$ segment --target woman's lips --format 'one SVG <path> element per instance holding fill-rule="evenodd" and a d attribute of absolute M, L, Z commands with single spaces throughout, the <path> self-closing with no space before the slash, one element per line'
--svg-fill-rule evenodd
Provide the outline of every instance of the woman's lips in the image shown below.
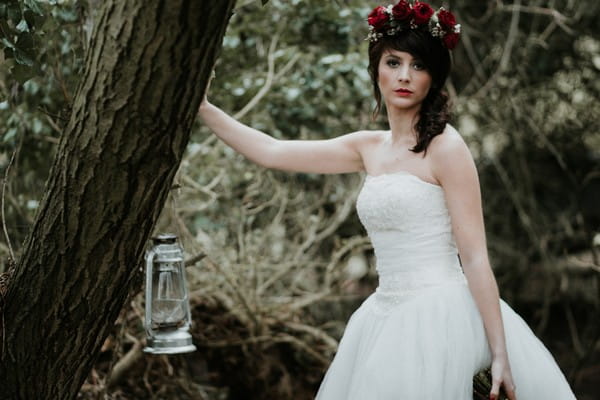
<path fill-rule="evenodd" d="M 408 96 L 412 94 L 413 92 L 407 89 L 405 89 L 401 88 L 394 91 L 398 96 Z"/>

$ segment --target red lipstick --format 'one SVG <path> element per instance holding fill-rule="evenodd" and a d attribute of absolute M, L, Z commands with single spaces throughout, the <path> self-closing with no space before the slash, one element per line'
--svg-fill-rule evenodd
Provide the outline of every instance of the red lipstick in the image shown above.
<path fill-rule="evenodd" d="M 394 91 L 398 96 L 407 97 L 405 96 L 410 96 L 413 92 L 409 90 L 404 88 L 399 88 L 401 89 L 397 89 Z"/>

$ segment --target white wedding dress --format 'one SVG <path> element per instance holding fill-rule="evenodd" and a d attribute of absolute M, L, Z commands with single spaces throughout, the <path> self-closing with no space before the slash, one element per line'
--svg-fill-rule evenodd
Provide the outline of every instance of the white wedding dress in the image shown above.
<path fill-rule="evenodd" d="M 375 252 L 379 286 L 354 313 L 348 323 L 336 355 L 317 393 L 317 400 L 472 400 L 472 381 L 474 373 L 490 365 L 491 357 L 481 318 L 461 269 L 442 188 L 404 171 L 375 176 L 367 176 L 357 199 L 357 212 L 371 239 Z M 552 356 L 521 318 L 506 303 L 500 301 L 510 363 L 518 400 L 567 400 L 575 398 L 565 378 Z"/>

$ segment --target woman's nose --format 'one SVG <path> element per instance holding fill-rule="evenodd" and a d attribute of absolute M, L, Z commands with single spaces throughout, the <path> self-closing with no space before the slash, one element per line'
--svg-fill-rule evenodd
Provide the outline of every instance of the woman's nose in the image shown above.
<path fill-rule="evenodd" d="M 398 69 L 397 75 L 397 79 L 400 81 L 408 81 L 410 78 L 409 68 L 406 66 L 400 66 Z"/>

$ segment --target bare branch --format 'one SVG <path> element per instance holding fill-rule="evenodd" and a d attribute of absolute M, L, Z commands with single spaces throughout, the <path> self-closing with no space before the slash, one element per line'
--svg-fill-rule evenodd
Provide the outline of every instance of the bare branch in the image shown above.
<path fill-rule="evenodd" d="M 3 231 L 8 248 L 11 260 L 15 261 L 15 257 L 6 225 L 5 210 L 4 202 L 5 198 L 5 191 L 9 173 L 12 165 L 14 161 L 16 155 L 18 151 L 18 146 L 13 152 L 6 168 L 2 185 L 1 210 L 2 219 Z"/>
<path fill-rule="evenodd" d="M 109 379 L 107 384 L 108 388 L 113 388 L 122 381 L 128 372 L 132 367 L 143 355 L 142 349 L 143 347 L 143 343 L 132 335 L 127 334 L 127 339 L 133 342 L 133 345 L 129 351 L 120 359 L 116 362 L 110 374 Z"/>
<path fill-rule="evenodd" d="M 252 99 L 240 110 L 234 114 L 234 119 L 240 119 L 243 117 L 256 106 L 261 99 L 269 92 L 274 82 L 288 72 L 299 59 L 301 54 L 297 53 L 275 74 L 275 58 L 276 46 L 279 35 L 274 35 L 269 48 L 267 64 L 268 65 L 267 76 L 265 80 L 265 83 Z"/>

